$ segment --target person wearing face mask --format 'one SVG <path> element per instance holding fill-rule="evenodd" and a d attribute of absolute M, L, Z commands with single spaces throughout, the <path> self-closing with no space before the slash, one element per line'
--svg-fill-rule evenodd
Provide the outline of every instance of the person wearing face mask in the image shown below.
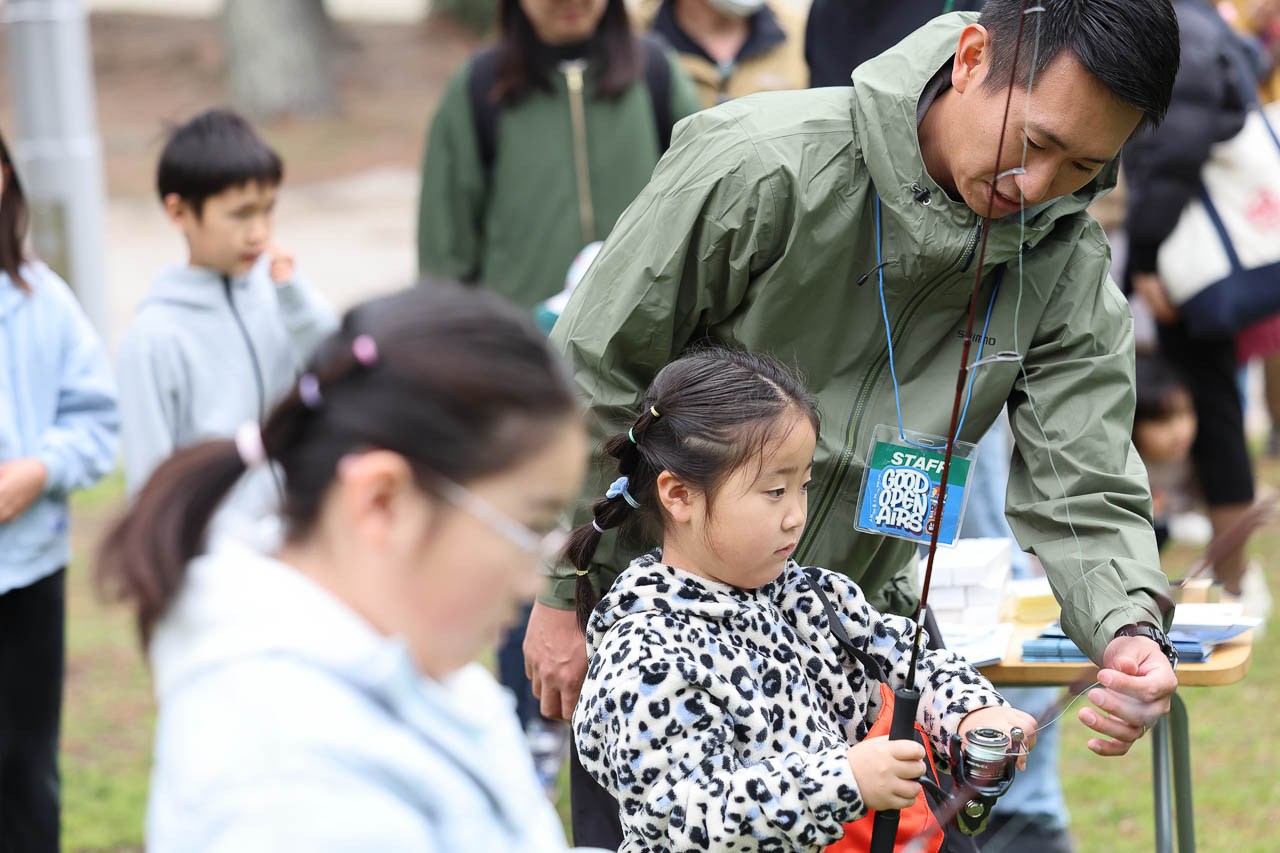
<path fill-rule="evenodd" d="M 804 17 L 786 3 L 766 0 L 645 0 L 635 7 L 638 23 L 663 39 L 678 52 L 682 65 L 697 85 L 703 104 L 709 107 L 737 97 L 763 91 L 806 88 L 809 84 L 809 74 L 803 53 Z"/>
<path fill-rule="evenodd" d="M 576 497 L 587 457 L 584 428 L 567 375 L 530 318 L 491 293 L 433 283 L 356 306 L 311 358 L 302 377 L 262 425 L 248 420 L 231 438 L 193 445 L 161 464 L 102 546 L 98 579 L 132 606 L 150 659 L 159 709 L 147 819 L 147 849 L 161 853 L 376 850 L 385 853 L 498 850 L 562 853 L 567 847 L 559 819 L 539 787 L 509 698 L 476 659 L 542 584 L 543 562 L 565 542 L 558 516 Z M 283 474 L 280 518 L 219 527 L 204 541 L 214 509 L 246 471 L 275 464 Z"/>
<path fill-rule="evenodd" d="M 477 51 L 451 79 L 431 125 L 423 165 L 418 228 L 418 260 L 421 273 L 482 283 L 529 309 L 560 291 L 566 271 L 581 248 L 606 236 L 624 209 L 642 188 L 669 143 L 673 124 L 701 107 L 690 80 L 657 40 L 634 35 L 623 0 L 500 0 L 498 45 Z"/>

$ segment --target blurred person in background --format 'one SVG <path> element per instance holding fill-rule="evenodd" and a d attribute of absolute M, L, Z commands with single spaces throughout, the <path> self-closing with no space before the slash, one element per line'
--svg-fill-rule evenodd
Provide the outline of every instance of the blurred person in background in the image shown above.
<path fill-rule="evenodd" d="M 810 87 L 851 86 L 851 72 L 860 64 L 896 44 L 930 19 L 948 11 L 980 11 L 984 0 L 813 0 L 809 10 L 804 41 L 804 53 L 809 67 Z"/>
<path fill-rule="evenodd" d="M 677 51 L 682 65 L 696 84 L 704 106 L 709 107 L 737 97 L 763 91 L 806 88 L 809 84 L 809 74 L 804 55 L 804 15 L 786 0 L 642 0 L 634 10 L 640 26 L 661 37 Z"/>
<path fill-rule="evenodd" d="M 603 239 L 645 183 L 670 140 L 673 123 L 702 107 L 692 83 L 657 39 L 634 35 L 623 0 L 502 0 L 499 9 L 500 43 L 476 52 L 450 81 L 432 123 L 425 151 L 418 226 L 418 256 L 421 273 L 482 283 L 522 306 L 533 310 L 562 290 L 571 262 L 585 246 Z M 524 621 L 518 622 L 502 644 L 497 661 L 502 682 L 517 694 L 519 711 L 546 786 L 553 786 L 567 742 L 568 727 L 542 718 L 524 669 Z"/>
<path fill-rule="evenodd" d="M 583 247 L 606 236 L 619 216 L 644 185 L 669 143 L 673 124 L 702 107 L 692 83 L 658 40 L 633 34 L 623 0 L 501 0 L 499 12 L 500 43 L 475 53 L 451 79 L 430 127 L 423 168 L 418 227 L 418 260 L 421 273 L 481 282 L 527 309 L 560 291 L 572 260 Z"/>
<path fill-rule="evenodd" d="M 58 748 L 65 655 L 64 637 L 66 568 L 70 558 L 68 499 L 73 490 L 89 487 L 114 468 L 119 426 L 114 383 L 102 344 L 69 287 L 53 270 L 26 254 L 27 209 L 23 190 L 2 135 L 0 135 L 0 850 L 51 853 L 59 851 L 60 803 Z"/>
<path fill-rule="evenodd" d="M 1235 136 L 1244 125 L 1251 93 L 1242 90 L 1241 67 L 1248 65 L 1246 47 L 1221 23 L 1213 6 L 1199 0 L 1176 0 L 1173 5 L 1179 20 L 1182 59 L 1165 123 L 1135 136 L 1124 148 L 1124 165 L 1127 179 L 1126 224 L 1129 240 L 1126 280 L 1155 316 L 1160 353 L 1180 372 L 1194 402 L 1197 431 L 1191 455 L 1215 535 L 1231 527 L 1254 501 L 1254 477 L 1245 435 L 1243 401 L 1237 381 L 1237 345 L 1235 335 L 1214 338 L 1190 336 L 1156 273 L 1160 245 L 1172 233 L 1185 205 L 1199 193 L 1201 172 L 1213 145 Z M 1215 576 L 1229 594 L 1243 597 L 1252 614 L 1266 616 L 1271 600 L 1259 565 L 1246 567 L 1243 545 L 1214 564 Z"/>
<path fill-rule="evenodd" d="M 566 844 L 559 819 L 539 787 L 508 695 L 476 660 L 542 585 L 542 565 L 565 541 L 557 521 L 577 495 L 586 459 L 585 431 L 567 374 L 527 315 L 490 293 L 433 283 L 359 305 L 318 349 L 295 387 L 262 425 L 248 420 L 234 437 L 190 446 L 161 465 L 102 546 L 99 581 L 133 605 L 152 668 L 159 709 L 147 820 L 147 847 L 157 853 L 211 851 L 564 851 Z M 271 464 L 283 471 L 282 515 L 205 537 L 215 506 L 247 471 Z"/>
<path fill-rule="evenodd" d="M 299 369 L 316 344 L 337 325 L 333 310 L 296 270 L 292 254 L 274 242 L 274 211 L 285 168 L 281 159 L 244 118 L 228 109 L 211 109 L 176 127 L 163 148 L 156 171 L 156 189 L 166 217 L 181 234 L 186 248 L 185 263 L 169 265 L 156 276 L 120 341 L 118 356 L 126 490 L 131 497 L 139 491 L 154 469 L 176 450 L 215 436 L 230 436 L 240 423 L 251 418 L 260 422 L 297 379 Z M 225 506 L 253 517 L 274 504 L 277 494 L 272 478 L 265 470 L 243 484 Z"/>
<path fill-rule="evenodd" d="M 1197 428 L 1194 402 L 1190 391 L 1177 371 L 1156 353 L 1138 353 L 1135 358 L 1136 400 L 1133 430 L 1134 445 L 1149 471 L 1183 463 L 1189 459 Z M 1163 547 L 1169 537 L 1169 495 L 1156 485 L 1156 477 L 1152 476 L 1153 515 L 1158 547 Z"/>

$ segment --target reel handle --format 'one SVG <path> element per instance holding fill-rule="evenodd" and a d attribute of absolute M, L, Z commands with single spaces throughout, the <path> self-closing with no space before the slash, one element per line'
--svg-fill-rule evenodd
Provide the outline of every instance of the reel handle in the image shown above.
<path fill-rule="evenodd" d="M 915 720 L 921 695 L 919 691 L 901 688 L 894 691 L 894 708 L 889 736 L 889 740 L 915 740 Z M 898 810 L 875 812 L 870 853 L 893 853 L 895 845 L 900 815 Z"/>

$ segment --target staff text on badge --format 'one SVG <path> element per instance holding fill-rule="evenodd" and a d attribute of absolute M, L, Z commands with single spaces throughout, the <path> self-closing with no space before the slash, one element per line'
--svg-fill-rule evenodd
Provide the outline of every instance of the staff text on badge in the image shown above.
<path fill-rule="evenodd" d="M 911 433 L 909 441 L 900 437 L 896 428 L 877 427 L 870 450 L 862 489 L 859 497 L 857 529 L 924 543 L 931 540 L 934 514 L 941 489 L 945 442 L 941 438 Z M 967 498 L 967 484 L 976 447 L 964 442 L 957 442 L 953 452 L 938 540 L 940 544 L 954 545 Z"/>

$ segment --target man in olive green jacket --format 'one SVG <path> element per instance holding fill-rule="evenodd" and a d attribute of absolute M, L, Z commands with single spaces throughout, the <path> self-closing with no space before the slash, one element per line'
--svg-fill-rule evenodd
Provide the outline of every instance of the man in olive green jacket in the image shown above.
<path fill-rule="evenodd" d="M 1178 64 L 1177 26 L 1165 0 L 1101 0 L 1087 5 L 1044 0 L 1041 21 L 1030 20 L 1002 137 L 1021 0 L 989 0 L 983 12 L 941 17 L 854 73 L 853 87 L 755 95 L 683 121 L 647 188 L 624 214 L 553 332 L 602 435 L 627 429 L 650 377 L 688 346 L 706 340 L 772 353 L 804 369 L 823 415 L 806 526 L 796 559 L 846 572 L 880 605 L 904 604 L 886 585 L 914 565 L 915 544 L 854 531 L 855 509 L 873 429 L 899 423 L 878 285 L 879 257 L 904 427 L 942 437 L 948 429 L 983 220 L 989 204 L 994 207 L 979 299 L 978 331 L 990 309 L 983 355 L 1015 350 L 1022 359 L 977 366 L 960 440 L 976 442 L 1007 404 L 1016 441 L 1008 492 L 1007 514 L 1021 545 L 1042 560 L 1062 607 L 1063 628 L 1103 670 L 1104 692 L 1080 718 L 1100 734 L 1089 746 L 1100 754 L 1122 754 L 1168 707 L 1175 682 L 1163 632 L 1172 607 L 1155 546 L 1146 472 L 1129 439 L 1134 405 L 1132 327 L 1126 303 L 1108 276 L 1110 253 L 1103 231 L 1084 210 L 1115 184 L 1119 148 L 1139 125 L 1160 121 Z M 573 574 L 554 579 L 533 613 L 525 656 L 545 713 L 571 713 L 585 660 L 570 614 Z M 606 537 L 596 578 L 603 589 L 631 556 Z M 877 210 L 882 210 L 882 248 L 877 247 Z M 1039 59 L 1028 98 L 1032 55 Z"/>

